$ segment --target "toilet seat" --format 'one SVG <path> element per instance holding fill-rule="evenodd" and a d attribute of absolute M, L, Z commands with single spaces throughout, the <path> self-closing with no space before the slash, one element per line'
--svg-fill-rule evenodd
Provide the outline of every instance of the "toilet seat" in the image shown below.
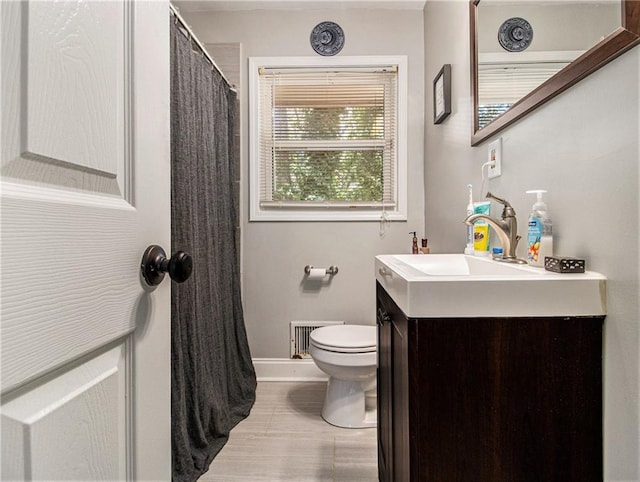
<path fill-rule="evenodd" d="M 337 325 L 333 326 L 327 326 L 318 328 L 310 333 L 310 343 L 317 348 L 338 353 L 368 353 L 377 351 L 377 330 L 376 326 L 362 325 Z"/>

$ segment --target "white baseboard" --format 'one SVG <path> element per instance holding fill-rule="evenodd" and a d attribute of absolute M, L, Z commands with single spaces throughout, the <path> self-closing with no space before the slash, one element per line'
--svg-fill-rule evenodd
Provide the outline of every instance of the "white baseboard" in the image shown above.
<path fill-rule="evenodd" d="M 328 381 L 328 376 L 317 367 L 312 359 L 265 358 L 253 358 L 253 363 L 258 381 Z"/>

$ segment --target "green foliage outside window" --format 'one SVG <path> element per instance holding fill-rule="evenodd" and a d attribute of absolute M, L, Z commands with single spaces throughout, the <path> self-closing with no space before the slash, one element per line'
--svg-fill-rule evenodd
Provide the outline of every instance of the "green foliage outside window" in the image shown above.
<path fill-rule="evenodd" d="M 312 202 L 333 201 L 356 202 L 381 202 L 383 194 L 383 155 L 384 135 L 383 108 L 378 106 L 338 107 L 275 107 L 274 112 L 274 148 L 272 169 L 273 201 L 303 201 Z"/>
<path fill-rule="evenodd" d="M 381 202 L 383 192 L 382 177 L 383 156 L 381 150 L 355 151 L 289 151 L 285 154 L 279 154 L 275 163 L 273 201 L 323 201 L 327 200 L 361 202 Z"/>

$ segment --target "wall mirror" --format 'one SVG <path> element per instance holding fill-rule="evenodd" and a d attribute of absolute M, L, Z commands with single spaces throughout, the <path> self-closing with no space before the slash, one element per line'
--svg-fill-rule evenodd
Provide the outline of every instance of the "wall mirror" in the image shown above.
<path fill-rule="evenodd" d="M 470 0 L 471 88 L 473 111 L 472 146 L 478 145 L 587 76 L 640 42 L 640 2 L 636 0 L 584 0 L 565 2 L 552 2 L 537 0 Z"/>

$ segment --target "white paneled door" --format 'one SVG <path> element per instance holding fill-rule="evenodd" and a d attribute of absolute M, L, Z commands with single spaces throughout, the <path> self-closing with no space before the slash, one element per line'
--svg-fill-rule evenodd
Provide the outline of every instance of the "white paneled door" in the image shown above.
<path fill-rule="evenodd" d="M 169 24 L 168 3 L 161 1 L 57 1 L 1 2 L 1 245 L 1 472 L 2 480 L 169 480 L 171 471 L 170 440 L 170 280 L 155 289 L 146 288 L 139 275 L 141 256 L 148 244 L 158 244 L 170 251 Z"/>

